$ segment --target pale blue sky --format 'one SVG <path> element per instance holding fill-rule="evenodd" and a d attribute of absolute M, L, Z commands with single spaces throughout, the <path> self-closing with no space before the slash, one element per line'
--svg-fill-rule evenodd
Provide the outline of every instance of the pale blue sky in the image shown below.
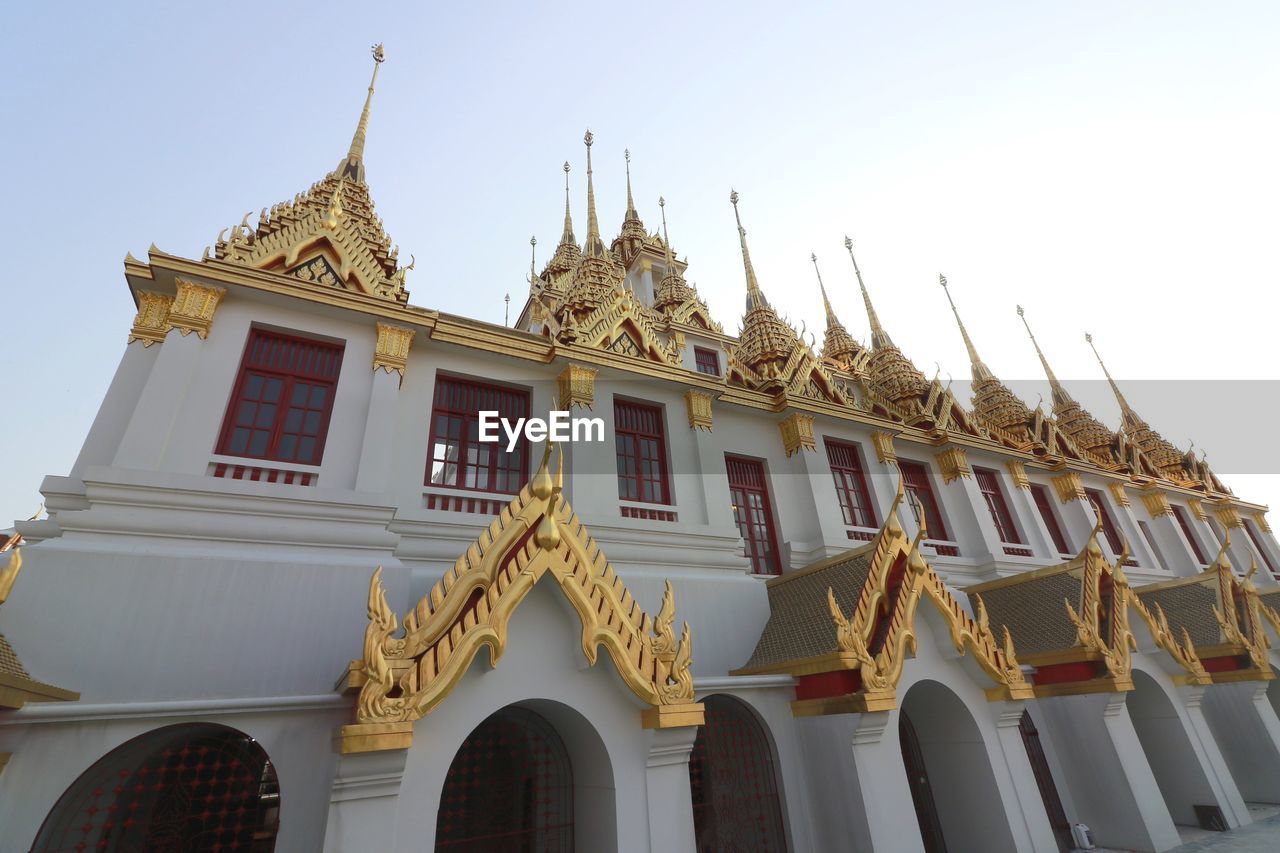
<path fill-rule="evenodd" d="M 840 239 L 851 232 L 880 316 L 899 345 L 925 370 L 966 377 L 967 361 L 935 276 L 944 271 L 984 359 L 1006 380 L 1035 380 L 1024 394 L 1034 404 L 1042 376 L 1012 308 L 1022 301 L 1061 379 L 1081 381 L 1079 397 L 1112 424 L 1116 406 L 1092 381 L 1100 376 L 1080 333 L 1090 328 L 1118 378 L 1276 379 L 1278 116 L 1280 5 L 1273 3 L 985 3 L 978 11 L 947 3 L 732 4 L 403 4 L 372 11 L 347 3 L 173 4 L 22 4 L 7 9 L 0 45 L 5 82 L 0 152 L 9 204 L 4 206 L 6 415 L 1 426 L 0 518 L 24 517 L 36 509 L 41 476 L 67 472 L 115 368 L 133 312 L 120 265 L 127 250 L 144 259 L 149 244 L 193 257 L 244 214 L 290 197 L 332 169 L 348 145 L 370 72 L 369 44 L 387 43 L 366 151 L 367 177 L 389 232 L 418 265 L 408 279 L 413 303 L 501 322 L 504 292 L 522 302 L 530 234 L 538 235 L 540 266 L 559 236 L 563 159 L 571 160 L 579 237 L 585 232 L 582 131 L 594 130 L 597 192 L 606 239 L 615 234 L 624 209 L 622 149 L 631 148 L 636 203 L 648 227 L 658 227 L 657 196 L 666 195 L 673 243 L 725 329 L 736 330 L 742 303 L 741 264 L 727 192 L 736 186 L 761 286 L 786 315 L 820 333 L 821 311 L 808 252 L 816 250 L 838 311 L 856 337 L 867 329 Z M 1208 447 L 1212 461 L 1236 446 L 1274 442 L 1274 425 L 1249 416 L 1248 430 L 1193 434 L 1176 415 L 1180 406 L 1203 418 L 1204 394 L 1167 384 L 1135 386 L 1129 398 L 1172 441 Z M 1280 480 L 1229 477 L 1243 498 L 1280 500 Z"/>

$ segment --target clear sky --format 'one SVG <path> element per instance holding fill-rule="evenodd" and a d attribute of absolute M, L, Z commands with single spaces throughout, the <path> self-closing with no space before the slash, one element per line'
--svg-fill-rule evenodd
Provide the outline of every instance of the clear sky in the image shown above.
<path fill-rule="evenodd" d="M 246 213 L 294 196 L 334 167 L 347 148 L 368 83 L 371 43 L 386 42 L 365 157 L 372 193 L 403 258 L 418 258 L 408 280 L 413 303 L 501 323 L 505 292 L 522 304 L 531 234 L 538 236 L 540 267 L 561 231 L 563 160 L 570 159 L 579 238 L 585 233 L 584 129 L 595 132 L 597 195 L 606 241 L 617 231 L 625 205 L 622 149 L 631 148 L 636 205 L 650 230 L 659 226 L 657 197 L 665 194 L 673 244 L 726 331 L 738 329 L 744 285 L 728 192 L 736 186 L 761 287 L 784 314 L 821 336 L 822 310 L 808 253 L 816 251 L 838 312 L 859 339 L 867 327 L 841 240 L 850 233 L 881 318 L 897 343 L 927 373 L 967 377 L 967 359 L 936 277 L 944 272 L 984 360 L 1032 403 L 1048 390 L 1013 308 L 1022 302 L 1057 373 L 1098 416 L 1114 426 L 1118 413 L 1081 334 L 1090 329 L 1133 405 L 1177 445 L 1194 439 L 1243 498 L 1278 503 L 1275 383 L 1217 385 L 1189 380 L 1275 380 L 1280 112 L 1280 5 L 1273 2 L 1020 3 L 878 3 L 400 4 L 372 10 L 350 3 L 26 3 L 7 8 L 0 38 L 5 126 L 0 145 L 8 204 L 3 206 L 5 416 L 0 421 L 0 520 L 32 514 L 42 475 L 68 471 L 119 359 L 134 311 L 121 270 L 126 251 L 145 259 L 149 244 L 193 258 Z"/>

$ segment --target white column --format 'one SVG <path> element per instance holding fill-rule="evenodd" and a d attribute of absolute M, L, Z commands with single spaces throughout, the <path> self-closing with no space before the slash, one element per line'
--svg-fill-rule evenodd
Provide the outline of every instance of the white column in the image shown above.
<path fill-rule="evenodd" d="M 646 783 L 649 829 L 649 849 L 665 851 L 695 851 L 695 836 L 689 770 L 689 758 L 699 729 L 695 725 L 666 729 L 654 729 L 646 764 Z"/>
<path fill-rule="evenodd" d="M 1202 707 L 1202 702 L 1206 686 L 1190 685 L 1176 688 L 1176 695 L 1184 710 L 1187 733 L 1219 806 L 1229 827 L 1234 827 L 1250 823 L 1250 816 L 1217 742 L 1214 738 Z"/>
<path fill-rule="evenodd" d="M 388 490 L 394 446 L 394 436 L 397 420 L 396 415 L 402 378 L 398 372 L 375 369 L 370 395 L 367 416 L 356 479 L 356 491 L 380 494 Z M 428 433 L 429 425 L 424 424 L 422 432 L 424 439 Z"/>
<path fill-rule="evenodd" d="M 1206 689 L 1202 708 L 1242 797 L 1248 802 L 1280 803 L 1280 722 L 1267 696 L 1267 682 L 1251 681 L 1210 686 Z"/>
<path fill-rule="evenodd" d="M 347 754 L 339 757 L 332 788 L 326 827 L 324 849 L 327 853 L 348 853 L 367 850 L 395 850 L 401 848 L 396 839 L 396 813 L 399 806 L 399 795 L 408 751 L 403 749 Z"/>
<path fill-rule="evenodd" d="M 152 342 L 148 347 L 143 340 L 134 340 L 127 345 L 118 367 L 79 454 L 70 472 L 72 479 L 79 479 L 87 467 L 94 465 L 110 465 L 116 454 L 132 416 L 139 408 L 139 400 L 162 349 L 161 344 Z"/>
<path fill-rule="evenodd" d="M 158 470 L 176 421 L 189 393 L 204 394 L 209 390 L 195 387 L 194 379 L 204 341 L 195 333 L 183 335 L 172 328 L 166 337 L 120 442 L 114 461 L 115 466 L 127 469 Z M 224 395 L 231 393 L 229 389 L 218 389 Z"/>
<path fill-rule="evenodd" d="M 1023 702 L 1001 702 L 992 706 L 996 727 L 997 740 L 1003 761 L 991 760 L 992 770 L 997 776 L 997 788 L 1006 788 L 1003 794 L 1011 831 L 1018 849 L 1055 853 L 1059 848 L 1030 762 L 1020 729 L 1021 717 L 1025 707 Z M 1006 771 L 1006 780 L 999 779 L 1001 767 Z M 1008 787 L 999 783 L 1007 781 Z M 1011 802 L 1009 788 L 1013 795 Z"/>

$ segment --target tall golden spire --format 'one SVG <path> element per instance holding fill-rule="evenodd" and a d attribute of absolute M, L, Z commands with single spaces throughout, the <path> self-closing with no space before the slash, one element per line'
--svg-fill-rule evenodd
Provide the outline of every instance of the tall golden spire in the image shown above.
<path fill-rule="evenodd" d="M 811 260 L 814 266 L 823 300 L 826 317 L 826 327 L 822 355 L 839 363 L 844 367 L 848 367 L 852 356 L 856 355 L 862 348 L 852 337 L 838 319 L 829 300 L 816 258 L 816 253 L 811 252 Z"/>
<path fill-rule="evenodd" d="M 624 149 L 625 166 L 626 172 L 627 207 L 624 219 L 624 224 L 631 221 L 639 222 L 640 220 L 634 204 L 632 192 L 630 170 L 630 163 L 631 159 L 629 149 Z"/>
<path fill-rule="evenodd" d="M 1184 463 L 1184 454 L 1147 424 L 1129 404 L 1110 374 L 1093 343 L 1092 335 L 1086 332 L 1085 337 L 1103 370 L 1122 411 L 1122 429 L 1161 475 L 1175 481 L 1185 480 L 1189 477 L 1198 478 L 1198 472 L 1188 470 Z"/>
<path fill-rule="evenodd" d="M 811 252 L 811 260 L 814 266 L 817 277 L 824 306 L 828 327 L 835 325 L 840 325 L 828 297 L 820 272 L 817 262 L 816 253 Z"/>
<path fill-rule="evenodd" d="M 531 236 L 530 241 L 531 251 L 530 283 L 534 282 L 537 278 L 536 273 L 536 247 L 537 243 L 536 236 Z"/>
<path fill-rule="evenodd" d="M 675 262 L 669 238 L 665 213 L 665 199 L 661 196 L 658 201 L 662 214 L 662 232 L 665 254 L 665 272 L 655 294 L 654 308 L 668 313 L 696 296 L 691 287 L 686 283 Z"/>
<path fill-rule="evenodd" d="M 1085 340 L 1090 346 L 1098 362 L 1101 367 L 1122 411 L 1122 417 L 1126 427 L 1136 428 L 1147 426 L 1144 422 L 1130 406 L 1112 377 L 1093 343 L 1092 334 L 1085 332 Z"/>
<path fill-rule="evenodd" d="M 1059 381 L 1050 366 L 1026 320 L 1023 306 L 1017 305 L 1017 314 L 1021 318 L 1038 356 L 1051 387 L 1052 396 L 1055 407 L 1059 407 L 1075 402 Z"/>
<path fill-rule="evenodd" d="M 939 273 L 939 281 L 946 294 L 948 301 L 961 333 L 970 359 L 973 378 L 977 382 L 994 378 L 994 374 L 990 370 L 981 360 L 971 339 L 959 315 L 958 310 L 950 293 L 945 275 Z"/>
<path fill-rule="evenodd" d="M 576 246 L 576 238 L 574 234 L 570 205 L 570 196 L 569 175 L 571 168 L 570 162 L 566 160 L 563 165 L 563 170 L 565 174 L 565 204 L 564 227 L 561 240 L 561 244 L 572 244 Z"/>
<path fill-rule="evenodd" d="M 743 260 L 748 294 L 746 307 L 748 311 L 755 308 L 768 306 L 768 302 L 759 287 L 750 257 L 746 239 L 746 231 L 742 225 L 738 209 L 739 196 L 735 190 L 731 190 L 730 200 L 733 205 Z"/>
<path fill-rule="evenodd" d="M 588 217 L 588 233 L 583 248 L 584 255 L 591 257 L 604 257 L 606 253 L 606 248 L 600 235 L 594 195 L 591 149 L 595 137 L 588 129 L 584 136 L 584 141 L 587 151 L 587 195 Z"/>
<path fill-rule="evenodd" d="M 365 103 L 347 155 L 337 166 L 338 176 L 362 183 L 365 179 L 363 157 L 372 99 L 374 94 L 378 70 L 385 57 L 383 45 L 380 43 L 372 47 L 372 56 L 375 63 Z"/>
<path fill-rule="evenodd" d="M 854 255 L 852 239 L 846 235 L 844 243 L 852 261 L 865 306 L 871 331 L 871 340 L 873 349 L 879 349 L 894 346 L 892 340 L 881 326 L 864 283 Z"/>

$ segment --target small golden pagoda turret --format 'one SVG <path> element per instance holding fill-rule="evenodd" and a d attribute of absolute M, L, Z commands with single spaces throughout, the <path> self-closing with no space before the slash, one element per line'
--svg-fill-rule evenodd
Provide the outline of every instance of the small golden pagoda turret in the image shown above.
<path fill-rule="evenodd" d="M 562 305 L 565 310 L 572 312 L 581 318 L 624 289 L 625 270 L 604 244 L 600 234 L 594 194 L 591 149 L 594 138 L 589 129 L 583 138 L 587 151 L 587 185 L 588 231 L 583 250 L 583 259 L 574 272 Z"/>
<path fill-rule="evenodd" d="M 895 404 L 903 404 L 913 400 L 918 401 L 928 389 L 929 383 L 916 367 L 896 346 L 881 325 L 870 299 L 854 255 L 852 239 L 846 236 L 844 244 L 851 258 L 868 317 L 871 333 L 872 352 L 869 361 L 870 382 L 876 392 Z"/>
<path fill-rule="evenodd" d="M 571 170 L 570 162 L 565 161 L 563 165 L 565 176 L 565 202 L 564 225 L 561 239 L 555 251 L 544 269 L 541 277 L 553 287 L 557 287 L 568 275 L 576 270 L 581 263 L 583 256 L 575 237 L 571 213 L 570 200 L 569 174 Z M 563 281 L 562 289 L 567 286 L 567 281 Z"/>
<path fill-rule="evenodd" d="M 965 344 L 970 361 L 973 384 L 974 415 L 985 423 L 1010 433 L 1014 439 L 1021 441 L 1030 440 L 1028 425 L 1034 418 L 1025 403 L 997 378 L 981 359 L 961 319 L 950 293 L 946 277 L 939 273 L 939 281 L 945 293 Z"/>
<path fill-rule="evenodd" d="M 631 185 L 630 167 L 631 157 L 628 148 L 624 152 L 626 167 L 627 206 L 620 233 L 611 244 L 611 249 L 618 257 L 625 268 L 629 268 L 632 261 L 650 238 L 635 208 Z"/>
<path fill-rule="evenodd" d="M 1059 430 L 1079 448 L 1109 461 L 1112 457 L 1111 449 L 1115 439 L 1114 434 L 1071 397 L 1053 372 L 1026 320 L 1024 309 L 1019 305 L 1017 311 L 1032 342 L 1051 387 L 1054 417 L 1057 421 Z"/>
<path fill-rule="evenodd" d="M 669 238 L 665 213 L 665 198 L 659 197 L 659 204 L 662 214 L 663 239 L 665 256 L 665 274 L 657 289 L 653 307 L 669 317 L 680 306 L 689 301 L 697 298 L 695 291 L 688 285 L 674 259 Z"/>
<path fill-rule="evenodd" d="M 742 225 L 738 208 L 739 195 L 733 190 L 729 198 L 733 206 L 739 235 L 747 288 L 747 296 L 742 328 L 739 340 L 738 359 L 765 380 L 781 379 L 782 369 L 799 343 L 798 335 L 790 326 L 781 320 L 760 289 L 749 254 L 745 230 Z"/>
<path fill-rule="evenodd" d="M 851 371 L 859 355 L 864 352 L 864 347 L 856 341 L 839 320 L 832 307 L 817 264 L 816 253 L 811 252 L 811 260 L 815 268 L 826 315 L 826 326 L 821 354 L 824 360 L 841 370 Z"/>

